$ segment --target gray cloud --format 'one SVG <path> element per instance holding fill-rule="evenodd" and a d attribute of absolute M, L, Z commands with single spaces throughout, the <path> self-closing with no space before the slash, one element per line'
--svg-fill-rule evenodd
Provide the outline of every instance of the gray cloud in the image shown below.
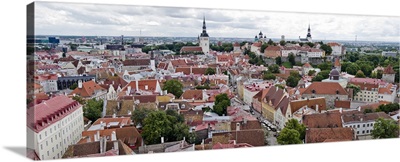
<path fill-rule="evenodd" d="M 220 37 L 235 37 L 252 38 L 261 30 L 268 38 L 278 38 L 283 34 L 289 39 L 296 39 L 298 36 L 305 37 L 309 23 L 311 26 L 312 34 L 314 39 L 326 39 L 353 40 L 356 34 L 360 39 L 371 40 L 398 41 L 399 33 L 399 25 L 400 19 L 396 17 L 380 17 L 339 15 L 275 12 L 211 9 L 182 8 L 174 7 L 155 7 L 124 5 L 82 4 L 67 3 L 45 2 L 37 2 L 35 15 L 36 29 L 36 34 L 67 35 L 122 35 L 133 36 L 138 35 L 142 30 L 142 35 L 153 36 L 197 36 L 201 31 L 203 16 L 206 17 L 207 30 L 211 36 Z"/>

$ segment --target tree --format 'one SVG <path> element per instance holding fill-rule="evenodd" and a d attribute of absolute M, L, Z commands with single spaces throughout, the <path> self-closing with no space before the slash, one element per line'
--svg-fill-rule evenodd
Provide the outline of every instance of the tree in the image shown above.
<path fill-rule="evenodd" d="M 281 46 L 285 46 L 286 44 L 287 43 L 283 40 L 282 40 L 279 42 Z"/>
<path fill-rule="evenodd" d="M 348 88 L 354 89 L 353 90 L 353 97 L 357 95 L 361 90 L 360 86 L 352 84 L 348 84 L 347 87 Z"/>
<path fill-rule="evenodd" d="M 81 96 L 77 95 L 76 95 L 72 97 L 72 99 L 78 102 L 82 105 L 86 104 L 86 102 Z"/>
<path fill-rule="evenodd" d="M 292 76 L 289 76 L 286 82 L 286 85 L 292 87 L 296 87 L 298 83 L 299 79 L 291 75 Z"/>
<path fill-rule="evenodd" d="M 346 68 L 346 72 L 352 75 L 355 75 L 356 74 L 359 69 L 360 71 L 360 67 L 355 63 L 353 63 Z"/>
<path fill-rule="evenodd" d="M 277 141 L 280 145 L 295 144 L 299 144 L 303 142 L 300 139 L 300 134 L 297 130 L 293 129 L 290 129 L 285 127 L 280 133 L 278 137 L 277 136 Z"/>
<path fill-rule="evenodd" d="M 320 72 L 311 80 L 314 81 L 321 81 L 328 78 L 329 76 L 330 71 L 328 70 L 324 70 Z"/>
<path fill-rule="evenodd" d="M 363 72 L 364 71 L 358 70 L 355 76 L 357 78 L 365 78 L 366 77 Z"/>
<path fill-rule="evenodd" d="M 371 132 L 371 134 L 374 139 L 391 138 L 397 138 L 399 135 L 399 125 L 394 120 L 390 119 L 388 119 L 378 118 L 375 123 Z"/>
<path fill-rule="evenodd" d="M 94 122 L 95 121 L 99 118 L 101 118 L 103 106 L 103 102 L 102 100 L 98 100 L 98 101 L 94 98 L 89 100 L 88 100 L 86 104 L 83 107 L 84 117 L 85 117 Z"/>
<path fill-rule="evenodd" d="M 279 73 L 280 71 L 279 70 L 279 66 L 275 64 L 274 65 L 268 66 L 268 70 L 272 73 Z"/>
<path fill-rule="evenodd" d="M 296 64 L 295 59 L 295 57 L 293 53 L 290 53 L 288 57 L 289 62 L 293 65 L 295 65 Z"/>
<path fill-rule="evenodd" d="M 216 73 L 215 69 L 209 67 L 209 68 L 206 69 L 205 74 L 206 75 L 214 75 Z"/>
<path fill-rule="evenodd" d="M 276 76 L 270 72 L 270 73 L 263 74 L 263 80 L 275 80 L 276 78 Z"/>
<path fill-rule="evenodd" d="M 309 70 L 308 72 L 308 76 L 312 76 L 317 72 L 314 70 Z"/>
<path fill-rule="evenodd" d="M 305 139 L 306 129 L 305 125 L 304 124 L 300 124 L 297 119 L 291 119 L 289 120 L 285 123 L 285 128 L 297 130 L 299 132 L 300 136 L 300 140 L 304 140 Z"/>
<path fill-rule="evenodd" d="M 322 44 L 320 47 L 320 49 L 324 50 L 326 55 L 330 55 L 332 52 L 332 48 L 329 46 L 325 44 Z"/>
<path fill-rule="evenodd" d="M 226 110 L 229 105 L 230 107 L 230 100 L 227 94 L 225 93 L 224 93 L 217 95 L 215 98 L 214 106 L 213 108 L 213 112 L 218 113 L 216 114 L 221 115 L 225 114 L 226 116 Z"/>
<path fill-rule="evenodd" d="M 143 128 L 144 124 L 143 126 L 144 123 L 143 122 L 147 115 L 151 112 L 155 111 L 155 110 L 144 108 L 138 108 L 134 110 L 131 117 L 132 120 L 135 124 L 137 126 L 140 124 Z"/>
<path fill-rule="evenodd" d="M 281 56 L 279 56 L 275 58 L 275 61 L 277 65 L 281 66 L 282 64 L 282 60 Z"/>
<path fill-rule="evenodd" d="M 73 83 L 70 87 L 71 90 L 73 90 L 77 88 L 78 86 L 79 85 L 75 82 L 76 83 Z"/>
<path fill-rule="evenodd" d="M 263 53 L 264 53 L 265 49 L 269 46 L 267 45 L 269 44 L 263 43 L 260 49 L 260 52 Z"/>
<path fill-rule="evenodd" d="M 390 104 L 385 104 L 379 105 L 378 109 L 375 111 L 379 112 L 382 111 L 388 114 L 388 113 L 399 110 L 400 109 L 400 105 L 397 103 L 388 103 Z"/>
<path fill-rule="evenodd" d="M 331 70 L 332 66 L 332 64 L 324 62 L 324 63 L 319 64 L 318 67 L 320 69 L 322 70 L 320 71 L 327 70 Z"/>
<path fill-rule="evenodd" d="M 144 125 L 142 133 L 142 137 L 145 139 L 145 143 L 148 145 L 154 144 L 161 143 L 161 137 L 164 137 L 164 141 L 171 141 L 168 139 L 168 135 L 173 131 L 173 127 L 172 126 L 176 123 L 171 123 L 168 118 L 168 117 L 164 111 L 155 111 L 150 113 L 149 113 L 147 117 L 145 118 L 143 122 Z"/>
<path fill-rule="evenodd" d="M 267 41 L 268 45 L 273 45 L 274 43 L 270 38 L 268 42 Z"/>
<path fill-rule="evenodd" d="M 277 87 L 281 89 L 285 89 L 285 86 L 281 84 L 275 84 L 275 87 Z"/>
<path fill-rule="evenodd" d="M 164 90 L 168 90 L 166 91 L 173 94 L 177 97 L 175 98 L 179 98 L 182 95 L 183 91 L 183 84 L 178 81 L 179 80 L 173 79 L 171 80 L 166 81 L 162 89 Z"/>

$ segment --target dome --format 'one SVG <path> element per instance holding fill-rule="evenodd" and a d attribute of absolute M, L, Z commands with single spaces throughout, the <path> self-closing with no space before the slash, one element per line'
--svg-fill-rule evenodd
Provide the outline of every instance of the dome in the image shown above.
<path fill-rule="evenodd" d="M 339 76 L 340 75 L 338 70 L 337 69 L 333 69 L 331 70 L 329 75 L 332 76 Z"/>

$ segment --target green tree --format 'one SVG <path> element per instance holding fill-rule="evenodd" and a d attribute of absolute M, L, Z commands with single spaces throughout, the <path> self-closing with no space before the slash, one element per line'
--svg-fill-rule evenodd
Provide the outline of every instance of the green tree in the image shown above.
<path fill-rule="evenodd" d="M 281 66 L 282 64 L 282 60 L 281 56 L 279 56 L 275 58 L 275 61 L 277 65 Z"/>
<path fill-rule="evenodd" d="M 183 115 L 178 113 L 178 112 L 174 110 L 168 109 L 167 111 L 166 109 L 166 114 L 170 116 L 175 118 L 176 120 L 175 122 L 183 123 L 185 120 Z"/>
<path fill-rule="evenodd" d="M 388 103 L 390 104 L 385 104 L 379 105 L 378 109 L 376 110 L 377 112 L 382 111 L 388 114 L 388 113 L 399 110 L 400 108 L 400 107 L 399 103 Z"/>
<path fill-rule="evenodd" d="M 378 118 L 375 123 L 371 132 L 371 134 L 374 139 L 393 138 L 397 138 L 399 135 L 399 125 L 394 120 L 390 119 L 388 119 Z"/>
<path fill-rule="evenodd" d="M 346 72 L 352 75 L 355 75 L 356 74 L 359 69 L 360 71 L 360 67 L 355 63 L 353 63 L 346 68 Z"/>
<path fill-rule="evenodd" d="M 297 144 L 299 144 L 303 142 L 300 139 L 300 133 L 296 130 L 294 129 L 284 128 L 280 133 L 278 137 L 277 136 L 277 141 L 280 145 Z"/>
<path fill-rule="evenodd" d="M 275 84 L 275 87 L 277 87 L 281 89 L 285 89 L 285 85 L 279 84 Z"/>
<path fill-rule="evenodd" d="M 329 46 L 325 44 L 322 44 L 320 47 L 320 49 L 324 50 L 326 55 L 330 55 L 332 52 L 332 48 Z"/>
<path fill-rule="evenodd" d="M 324 70 L 320 72 L 311 80 L 314 81 L 321 81 L 328 78 L 329 76 L 330 71 L 328 70 Z"/>
<path fill-rule="evenodd" d="M 86 102 L 81 96 L 77 95 L 76 95 L 72 97 L 72 99 L 78 102 L 82 105 L 86 104 Z"/>
<path fill-rule="evenodd" d="M 300 124 L 297 119 L 291 119 L 289 120 L 285 123 L 285 128 L 297 130 L 299 132 L 300 136 L 300 140 L 304 140 L 305 139 L 306 129 L 306 128 L 304 124 Z"/>
<path fill-rule="evenodd" d="M 71 90 L 73 90 L 77 88 L 78 86 L 79 85 L 75 82 L 76 83 L 73 83 L 70 87 Z"/>
<path fill-rule="evenodd" d="M 173 79 L 171 80 L 166 81 L 162 89 L 164 90 L 168 90 L 166 91 L 173 94 L 177 97 L 175 98 L 179 98 L 182 95 L 183 91 L 183 84 L 178 81 L 179 80 Z"/>
<path fill-rule="evenodd" d="M 95 121 L 99 118 L 101 118 L 103 106 L 103 101 L 101 100 L 97 100 L 94 98 L 89 100 L 88 100 L 86 104 L 83 107 L 84 117 L 85 117 L 94 122 Z"/>
<path fill-rule="evenodd" d="M 215 69 L 208 67 L 205 72 L 205 75 L 214 75 L 216 73 Z"/>
<path fill-rule="evenodd" d="M 270 72 L 270 73 L 263 74 L 263 80 L 275 80 L 276 78 L 276 76 Z"/>
<path fill-rule="evenodd" d="M 132 120 L 136 126 L 140 124 L 143 128 L 143 122 L 147 115 L 151 112 L 155 111 L 155 110 L 144 108 L 138 108 L 134 110 L 131 117 Z"/>
<path fill-rule="evenodd" d="M 149 145 L 154 144 L 161 143 L 161 137 L 164 137 L 164 141 L 171 141 L 168 137 L 173 130 L 173 125 L 176 123 L 171 123 L 168 117 L 164 111 L 156 111 L 149 113 L 143 122 L 144 128 L 143 126 L 142 136 L 145 140 L 145 144 Z"/>
<path fill-rule="evenodd" d="M 224 93 L 217 95 L 215 98 L 214 106 L 213 108 L 213 112 L 218 113 L 216 114 L 221 115 L 225 114 L 226 116 L 226 110 L 229 105 L 230 107 L 230 100 L 227 94 L 225 93 Z"/>
<path fill-rule="evenodd" d="M 283 40 L 281 40 L 280 43 L 281 46 L 285 46 L 286 44 L 287 43 Z"/>
<path fill-rule="evenodd" d="M 320 71 L 327 70 L 331 70 L 332 68 L 332 64 L 331 63 L 327 63 L 325 62 L 320 64 L 319 63 L 318 68 L 322 70 Z"/>
<path fill-rule="evenodd" d="M 295 57 L 293 53 L 290 53 L 288 57 L 288 59 L 291 64 L 291 65 L 295 65 L 296 64 L 295 59 Z"/>
<path fill-rule="evenodd" d="M 267 43 L 269 44 L 267 45 L 274 45 L 274 43 L 270 38 Z"/>
<path fill-rule="evenodd" d="M 296 87 L 298 83 L 298 82 L 300 79 L 293 76 L 291 74 L 286 81 L 286 85 L 292 87 Z"/>
<path fill-rule="evenodd" d="M 347 87 L 348 88 L 354 89 L 353 90 L 353 97 L 357 95 L 361 90 L 360 86 L 352 84 L 348 84 Z"/>
<path fill-rule="evenodd" d="M 373 113 L 373 110 L 371 109 L 365 109 L 364 112 L 364 114 L 369 113 Z"/>
<path fill-rule="evenodd" d="M 279 69 L 280 67 L 277 65 L 276 64 L 268 66 L 268 70 L 272 73 L 279 73 L 280 72 Z"/>
<path fill-rule="evenodd" d="M 269 44 L 263 43 L 260 49 L 260 52 L 263 53 L 264 53 L 265 49 L 269 46 L 267 45 Z"/>
<path fill-rule="evenodd" d="M 364 71 L 358 70 L 355 76 L 357 78 L 365 78 L 366 77 L 363 72 Z"/>
<path fill-rule="evenodd" d="M 308 72 L 308 76 L 312 76 L 317 72 L 314 70 L 309 70 Z"/>

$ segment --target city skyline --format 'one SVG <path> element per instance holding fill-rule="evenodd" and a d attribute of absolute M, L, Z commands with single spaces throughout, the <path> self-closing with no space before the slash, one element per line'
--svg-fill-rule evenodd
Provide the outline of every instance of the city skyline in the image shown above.
<path fill-rule="evenodd" d="M 358 41 L 387 41 L 396 42 L 399 38 L 399 32 L 398 17 L 380 16 L 373 16 L 318 14 L 279 12 L 236 10 L 208 9 L 163 7 L 156 7 L 125 5 L 116 5 L 69 3 L 40 2 L 36 3 L 35 22 L 36 35 L 62 35 L 97 36 L 115 36 L 119 35 L 134 36 L 177 37 L 197 37 L 201 32 L 203 15 L 206 19 L 207 31 L 211 37 L 250 38 L 254 38 L 260 31 L 269 38 L 279 38 L 283 34 L 288 39 L 296 39 L 306 37 L 308 25 L 311 25 L 311 33 L 314 40 L 355 40 L 356 35 Z"/>

